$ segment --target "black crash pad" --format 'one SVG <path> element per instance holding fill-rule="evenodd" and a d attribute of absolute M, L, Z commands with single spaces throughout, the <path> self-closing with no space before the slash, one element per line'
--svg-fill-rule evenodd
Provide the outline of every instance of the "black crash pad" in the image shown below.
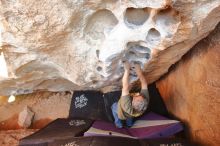
<path fill-rule="evenodd" d="M 115 121 L 114 120 L 111 110 L 111 106 L 113 103 L 118 101 L 121 95 L 121 91 L 122 90 L 105 93 L 100 92 L 102 91 L 87 90 L 85 91 L 74 91 L 74 93 L 72 97 L 71 105 L 69 113 L 69 117 L 80 118 L 86 118 L 96 120 L 103 120 L 111 122 Z M 167 117 L 169 115 L 165 105 L 156 87 L 155 83 L 154 83 L 150 85 L 149 86 L 150 101 L 149 106 L 147 112 L 151 111 Z M 136 92 L 140 91 L 138 90 L 139 91 L 134 91 Z"/>
<path fill-rule="evenodd" d="M 92 125 L 93 121 L 92 120 L 76 119 L 71 118 L 67 119 L 58 119 L 52 122 L 45 127 L 35 133 L 20 140 L 19 145 L 22 146 L 45 146 L 54 141 L 59 140 L 63 140 L 75 137 L 76 136 L 82 136 L 85 131 Z"/>
<path fill-rule="evenodd" d="M 189 143 L 182 139 L 176 138 L 170 138 L 156 139 L 140 140 L 122 137 L 107 137 L 99 136 L 95 136 L 93 137 L 77 137 L 66 140 L 57 140 L 52 143 L 51 143 L 47 146 L 190 146 Z"/>
<path fill-rule="evenodd" d="M 112 113 L 111 107 L 113 103 L 118 102 L 119 99 L 121 95 L 121 91 L 115 91 L 111 92 L 105 93 L 103 97 L 104 101 L 105 108 L 105 112 L 107 116 L 108 121 L 113 122 L 114 120 Z"/>
<path fill-rule="evenodd" d="M 69 117 L 76 118 L 86 118 L 96 120 L 103 120 L 113 122 L 113 118 L 111 110 L 111 105 L 119 99 L 121 94 L 121 91 L 117 91 L 113 92 L 103 93 L 99 91 L 96 91 L 89 90 L 85 91 L 75 91 L 72 97 L 71 105 L 69 113 Z"/>

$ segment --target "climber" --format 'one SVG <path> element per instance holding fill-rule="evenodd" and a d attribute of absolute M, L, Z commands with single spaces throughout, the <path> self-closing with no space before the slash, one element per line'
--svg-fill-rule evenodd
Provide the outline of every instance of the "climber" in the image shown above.
<path fill-rule="evenodd" d="M 113 115 L 115 122 L 114 122 L 117 128 L 122 128 L 123 126 L 122 120 L 123 121 L 125 121 L 127 127 L 129 127 L 133 126 L 134 120 L 135 117 L 139 117 L 140 116 L 146 111 L 149 101 L 149 96 L 147 82 L 144 76 L 140 66 L 137 62 L 134 62 L 135 71 L 137 75 L 140 80 L 141 84 L 141 89 L 140 93 L 131 94 L 129 93 L 130 87 L 129 83 L 130 65 L 128 62 L 125 62 L 124 65 L 124 69 L 125 71 L 122 80 L 122 94 L 118 102 L 114 103 L 111 107 Z"/>

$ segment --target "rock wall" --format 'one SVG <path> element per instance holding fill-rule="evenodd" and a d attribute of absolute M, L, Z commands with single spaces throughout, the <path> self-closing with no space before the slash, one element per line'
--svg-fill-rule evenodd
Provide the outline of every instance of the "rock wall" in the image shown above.
<path fill-rule="evenodd" d="M 219 115 L 220 111 L 220 58 L 220 23 L 215 30 L 208 37 L 204 39 L 195 46 L 193 48 L 190 52 L 186 54 L 178 64 L 173 67 L 169 73 L 157 82 L 157 86 L 163 98 L 170 113 L 171 113 L 180 119 L 186 124 L 187 128 L 187 135 L 195 142 L 202 145 L 207 146 L 220 146 L 220 119 Z"/>
<path fill-rule="evenodd" d="M 150 83 L 156 80 L 162 75 L 167 72 L 168 68 L 177 61 L 197 42 L 207 35 L 210 31 L 214 29 L 220 19 L 220 0 L 204 0 L 200 1 L 190 0 L 150 0 L 146 1 L 132 0 L 125 0 L 121 1 L 111 0 L 81 0 L 79 1 L 63 0 L 0 0 L 0 32 L 1 60 L 6 61 L 0 67 L 4 74 L 0 78 L 0 95 L 21 94 L 26 94 L 38 90 L 61 91 L 84 89 L 99 89 L 111 85 L 116 87 L 120 86 L 119 82 L 123 73 L 122 60 L 135 61 L 140 61 L 147 74 L 148 81 Z M 136 80 L 136 75 L 132 72 L 132 81 Z M 3 67 L 7 67 L 7 71 L 3 71 Z"/>

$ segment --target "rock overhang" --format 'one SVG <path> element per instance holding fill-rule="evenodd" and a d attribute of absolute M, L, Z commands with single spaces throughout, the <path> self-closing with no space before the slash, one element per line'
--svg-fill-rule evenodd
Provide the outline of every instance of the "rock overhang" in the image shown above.
<path fill-rule="evenodd" d="M 44 0 L 36 1 L 9 1 L 1 1 L 2 45 L 2 51 L 4 54 L 8 72 L 8 78 L 1 78 L 1 85 L 0 94 L 4 95 L 30 93 L 36 90 L 63 91 L 67 90 L 98 89 L 108 86 L 113 86 L 120 87 L 120 79 L 123 73 L 123 66 L 122 61 L 127 60 L 131 62 L 136 61 L 142 62 L 142 66 L 145 70 L 149 83 L 156 80 L 167 71 L 170 66 L 176 62 L 197 42 L 213 30 L 219 21 L 220 11 L 220 3 L 218 0 L 210 1 L 206 0 L 201 2 L 187 1 L 178 0 L 174 1 L 168 0 L 152 1 L 116 1 L 112 0 L 104 1 L 61 1 L 57 0 L 49 2 Z M 137 79 L 132 68 L 131 82 Z"/>

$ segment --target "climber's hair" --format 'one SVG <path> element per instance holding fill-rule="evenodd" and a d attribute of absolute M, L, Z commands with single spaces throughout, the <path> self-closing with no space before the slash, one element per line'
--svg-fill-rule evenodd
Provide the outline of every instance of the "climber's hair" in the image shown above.
<path fill-rule="evenodd" d="M 143 95 L 138 95 L 141 96 L 142 96 L 142 100 L 133 100 L 132 102 L 132 106 L 136 111 L 141 112 L 146 110 L 147 108 L 147 102 Z"/>

